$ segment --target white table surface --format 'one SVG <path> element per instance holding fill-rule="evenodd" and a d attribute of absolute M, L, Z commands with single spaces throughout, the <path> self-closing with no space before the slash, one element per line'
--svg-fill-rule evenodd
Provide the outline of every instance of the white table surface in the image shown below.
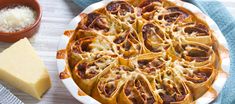
<path fill-rule="evenodd" d="M 40 28 L 33 38 L 30 39 L 31 43 L 37 52 L 38 54 L 43 60 L 48 69 L 50 76 L 52 80 L 52 86 L 49 90 L 43 97 L 40 101 L 20 91 L 15 89 L 8 85 L 3 82 L 0 81 L 5 86 L 14 94 L 26 104 L 36 104 L 34 103 L 41 104 L 78 104 L 77 100 L 73 98 L 64 86 L 58 77 L 58 74 L 56 65 L 56 61 L 55 56 L 56 58 L 57 45 L 61 35 L 62 35 L 64 30 L 71 19 L 81 12 L 82 9 L 76 5 L 70 0 L 39 0 L 43 10 L 43 15 Z M 235 0 L 218 0 L 224 3 L 231 13 L 231 14 L 235 16 Z M 0 42 L 0 52 L 2 51 L 11 45 L 10 43 L 4 43 Z"/>

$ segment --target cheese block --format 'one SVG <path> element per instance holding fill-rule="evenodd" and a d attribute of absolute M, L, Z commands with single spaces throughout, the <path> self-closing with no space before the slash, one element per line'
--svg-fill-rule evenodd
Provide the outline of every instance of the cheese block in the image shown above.
<path fill-rule="evenodd" d="M 4 81 L 9 84 L 22 91 L 29 94 L 38 99 L 41 99 L 42 95 L 50 88 L 51 84 L 50 78 L 47 69 L 44 64 L 40 58 L 36 53 L 36 52 L 31 45 L 29 41 L 25 38 L 20 40 L 7 49 L 0 53 L 0 80 Z"/>

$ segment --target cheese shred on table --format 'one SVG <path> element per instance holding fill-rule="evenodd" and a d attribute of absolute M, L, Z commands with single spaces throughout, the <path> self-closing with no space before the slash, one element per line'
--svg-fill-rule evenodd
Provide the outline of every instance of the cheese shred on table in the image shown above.
<path fill-rule="evenodd" d="M 3 32 L 16 32 L 22 30 L 27 27 L 31 25 L 35 22 L 36 18 L 36 14 L 35 11 L 30 8 L 26 6 L 16 6 L 14 7 L 10 7 L 12 8 L 7 7 L 0 10 L 0 31 Z"/>

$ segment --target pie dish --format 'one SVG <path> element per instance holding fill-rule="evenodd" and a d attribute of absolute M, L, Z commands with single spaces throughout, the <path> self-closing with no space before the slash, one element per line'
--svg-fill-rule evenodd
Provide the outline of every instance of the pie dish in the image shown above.
<path fill-rule="evenodd" d="M 229 66 L 229 56 L 225 39 L 214 22 L 208 17 L 204 15 L 196 7 L 181 1 L 169 0 L 106 0 L 90 6 L 81 13 L 78 18 L 73 20 L 70 25 L 77 26 L 70 30 L 66 30 L 58 48 L 57 57 L 57 61 L 60 74 L 60 77 L 75 98 L 82 102 L 107 103 L 114 104 L 118 103 L 137 104 L 154 104 L 152 103 L 166 104 L 208 103 L 215 99 L 222 88 L 226 80 Z"/>

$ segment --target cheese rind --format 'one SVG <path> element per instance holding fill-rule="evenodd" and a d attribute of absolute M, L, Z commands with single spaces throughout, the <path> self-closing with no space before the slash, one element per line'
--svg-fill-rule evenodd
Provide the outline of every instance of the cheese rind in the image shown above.
<path fill-rule="evenodd" d="M 41 99 L 41 96 L 50 88 L 51 84 L 50 78 L 46 68 L 44 64 L 36 53 L 35 51 L 27 39 L 26 38 L 17 42 L 7 49 L 0 53 L 0 80 L 2 80 L 13 86 L 18 89 L 23 91 L 24 92 L 29 94 L 38 99 Z"/>

